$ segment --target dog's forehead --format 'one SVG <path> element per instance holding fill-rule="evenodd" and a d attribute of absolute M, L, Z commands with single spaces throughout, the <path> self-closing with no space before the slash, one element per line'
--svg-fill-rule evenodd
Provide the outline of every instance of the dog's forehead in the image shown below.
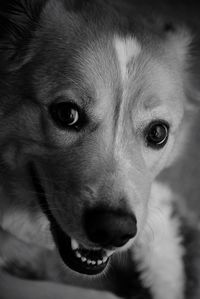
<path fill-rule="evenodd" d="M 39 82 L 37 76 L 34 77 L 36 82 L 37 90 L 44 102 L 49 102 L 59 94 L 66 94 L 67 89 L 75 90 L 75 97 L 78 103 L 85 99 L 86 106 L 91 108 L 93 115 L 94 113 L 101 119 L 106 112 L 122 106 L 118 104 L 122 102 L 132 105 L 139 100 L 138 94 L 147 90 L 148 85 L 155 86 L 155 90 L 163 90 L 167 93 L 171 86 L 170 79 L 161 63 L 159 57 L 153 57 L 151 48 L 144 44 L 144 42 L 131 32 L 124 34 L 117 30 L 112 30 L 107 32 L 99 30 L 95 28 L 86 29 L 84 35 L 80 31 L 67 38 L 57 38 L 50 32 L 48 37 L 45 46 L 45 50 L 41 60 L 46 62 L 38 65 L 43 70 L 39 73 L 45 74 Z M 53 43 L 53 47 L 46 47 L 50 42 Z M 151 94 L 147 98 L 154 98 Z M 59 33 L 62 37 L 63 32 Z M 52 70 L 50 73 L 47 69 Z"/>
<path fill-rule="evenodd" d="M 124 86 L 130 80 L 131 76 L 134 71 L 132 66 L 141 52 L 141 46 L 138 40 L 132 35 L 123 37 L 123 36 L 113 33 L 113 35 L 105 36 L 90 43 L 81 53 L 78 60 L 77 65 L 81 73 L 84 74 L 83 79 L 90 88 L 89 89 L 94 91 L 95 95 L 94 101 L 101 102 L 104 100 L 108 102 L 121 98 L 123 92 Z"/>
<path fill-rule="evenodd" d="M 95 92 L 95 99 L 98 105 L 98 113 L 101 114 L 101 110 L 105 112 L 105 107 L 110 105 L 124 102 L 125 105 L 133 105 L 139 101 L 145 106 L 153 109 L 157 106 L 167 102 L 170 98 L 170 94 L 175 91 L 175 76 L 168 66 L 160 57 L 156 58 L 151 55 L 151 51 L 145 48 L 134 35 L 124 36 L 113 34 L 113 36 L 107 41 L 106 46 L 101 44 L 98 42 L 95 47 L 92 47 L 87 50 L 82 57 L 83 61 L 81 71 L 84 72 L 85 78 L 88 77 L 88 83 Z"/>
<path fill-rule="evenodd" d="M 41 97 L 45 103 L 55 97 L 56 92 L 69 89 L 76 89 L 75 95 L 79 98 L 86 98 L 87 105 L 91 103 L 90 107 L 93 109 L 94 104 L 98 103 L 98 114 L 105 112 L 106 108 L 117 105 L 121 101 L 134 103 L 137 102 L 138 94 L 145 90 L 149 90 L 148 85 L 152 86 L 158 94 L 164 93 L 166 94 L 173 89 L 173 76 L 168 76 L 167 63 L 162 61 L 162 53 L 165 46 L 164 42 L 157 37 L 152 36 L 153 42 L 146 41 L 146 38 L 139 34 L 137 29 L 125 25 L 126 29 L 122 28 L 124 26 L 116 26 L 115 22 L 108 20 L 108 16 L 96 22 L 95 18 L 83 17 L 79 14 L 74 14 L 67 12 L 61 7 L 59 10 L 60 18 L 55 20 L 49 17 L 45 24 L 44 21 L 45 30 L 41 32 L 43 49 L 38 65 L 44 70 L 40 73 L 45 74 L 41 80 L 35 79 L 38 92 L 45 95 Z M 147 98 L 154 98 L 151 93 Z"/>

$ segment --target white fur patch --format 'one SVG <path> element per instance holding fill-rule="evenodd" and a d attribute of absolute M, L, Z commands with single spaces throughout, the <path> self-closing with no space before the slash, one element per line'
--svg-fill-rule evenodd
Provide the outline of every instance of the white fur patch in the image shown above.
<path fill-rule="evenodd" d="M 149 204 L 149 214 L 145 231 L 141 235 L 137 245 L 134 249 L 134 257 L 139 263 L 139 268 L 141 271 L 141 277 L 145 286 L 150 287 L 154 299 L 182 299 L 184 296 L 184 278 L 183 257 L 184 251 L 181 245 L 181 238 L 179 235 L 179 223 L 178 219 L 172 216 L 172 203 L 173 195 L 168 187 L 158 183 L 154 183 Z"/>
<path fill-rule="evenodd" d="M 122 80 L 125 81 L 128 76 L 128 64 L 131 60 L 132 59 L 138 56 L 141 51 L 141 47 L 136 39 L 132 37 L 130 38 L 122 38 L 116 37 L 114 41 L 114 45 L 116 50 L 117 56 L 118 59 L 121 72 Z"/>
<path fill-rule="evenodd" d="M 1 222 L 1 226 L 4 230 L 9 232 L 24 242 L 31 243 L 50 249 L 54 248 L 54 243 L 52 239 L 49 227 L 49 223 L 47 219 L 42 214 L 33 216 L 28 213 L 28 211 L 23 211 L 15 209 L 10 209 L 9 211 L 4 213 Z"/>

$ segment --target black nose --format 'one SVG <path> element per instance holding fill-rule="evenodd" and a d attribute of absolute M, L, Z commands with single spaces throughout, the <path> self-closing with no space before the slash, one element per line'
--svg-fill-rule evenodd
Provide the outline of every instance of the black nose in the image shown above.
<path fill-rule="evenodd" d="M 87 211 L 84 216 L 84 221 L 86 233 L 89 239 L 93 242 L 103 247 L 120 247 L 124 245 L 132 238 L 136 236 L 137 230 L 137 222 L 135 216 L 131 214 L 126 213 L 120 210 L 114 210 L 99 209 L 95 208 Z"/>

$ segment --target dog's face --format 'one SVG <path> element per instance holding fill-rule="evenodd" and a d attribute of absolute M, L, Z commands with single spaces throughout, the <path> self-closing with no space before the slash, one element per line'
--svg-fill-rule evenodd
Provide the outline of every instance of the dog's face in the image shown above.
<path fill-rule="evenodd" d="M 148 201 L 152 183 L 155 178 L 166 165 L 171 157 L 176 137 L 179 133 L 185 102 L 183 75 L 185 63 L 185 48 L 188 42 L 187 37 L 179 33 L 148 36 L 126 29 L 125 24 L 116 25 L 118 18 L 109 14 L 102 20 L 101 6 L 95 10 L 95 4 L 85 8 L 77 8 L 61 1 L 47 1 L 34 32 L 29 41 L 27 33 L 23 39 L 23 45 L 15 56 L 14 62 L 8 60 L 7 85 L 1 82 L 2 115 L 8 115 L 3 125 L 8 128 L 6 137 L 1 133 L 6 152 L 2 149 L 2 156 L 15 176 L 23 171 L 33 178 L 32 188 L 36 191 L 40 205 L 50 222 L 53 235 L 64 262 L 78 272 L 89 274 L 97 274 L 104 270 L 112 253 L 129 247 L 140 235 L 144 227 L 148 212 Z"/>

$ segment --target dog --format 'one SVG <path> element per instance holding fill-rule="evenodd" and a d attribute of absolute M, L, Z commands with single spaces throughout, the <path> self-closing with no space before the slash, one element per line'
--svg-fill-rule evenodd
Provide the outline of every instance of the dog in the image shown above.
<path fill-rule="evenodd" d="M 134 298 L 183 299 L 185 292 L 184 247 L 179 216 L 174 210 L 176 196 L 169 187 L 157 180 L 158 175 L 181 154 L 189 126 L 184 121 L 190 106 L 188 94 L 191 90 L 189 71 L 190 64 L 189 53 L 192 38 L 187 29 L 169 25 L 159 20 L 156 25 L 136 16 L 131 18 L 111 5 L 108 1 L 38 0 L 5 0 L 0 4 L 1 34 L 0 63 L 1 141 L 0 260 L 0 288 L 1 298 L 83 298 L 117 298 L 114 291 L 117 287 L 114 277 L 119 269 L 125 269 L 119 275 L 118 281 L 134 274 L 131 279 L 131 294 Z"/>

